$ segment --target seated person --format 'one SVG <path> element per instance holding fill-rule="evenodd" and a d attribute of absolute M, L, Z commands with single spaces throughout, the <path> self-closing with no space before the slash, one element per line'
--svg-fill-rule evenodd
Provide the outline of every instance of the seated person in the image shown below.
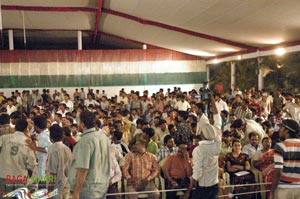
<path fill-rule="evenodd" d="M 274 159 L 273 154 L 274 156 L 274 151 L 275 150 L 271 149 L 271 145 L 272 141 L 270 137 L 264 137 L 262 141 L 263 149 L 258 151 L 254 154 L 252 159 L 253 165 L 256 168 L 262 172 L 263 178 L 264 183 L 270 183 L 273 181 L 274 173 Z M 268 184 L 266 187 L 267 191 L 268 190 L 271 188 L 271 184 Z"/>
<path fill-rule="evenodd" d="M 143 139 L 146 141 L 147 145 L 147 152 L 151 153 L 155 155 L 158 153 L 158 147 L 157 143 L 152 140 L 152 138 L 155 134 L 155 130 L 154 132 L 153 128 L 144 128 L 143 131 Z"/>
<path fill-rule="evenodd" d="M 166 135 L 164 138 L 164 146 L 161 147 L 158 152 L 157 157 L 157 161 L 159 162 L 161 161 L 170 155 L 177 153 L 178 148 L 175 146 L 175 142 L 173 136 L 169 135 Z"/>
<path fill-rule="evenodd" d="M 192 169 L 187 148 L 187 143 L 181 142 L 182 143 L 178 143 L 178 152 L 175 154 L 168 156 L 165 161 L 163 168 L 164 174 L 165 175 L 166 189 L 170 189 L 187 188 L 189 184 L 189 178 L 192 174 Z M 166 193 L 167 197 L 165 198 L 170 199 L 180 199 L 178 198 L 180 197 L 176 196 L 176 191 L 172 192 L 168 192 Z"/>
<path fill-rule="evenodd" d="M 127 192 L 146 191 L 154 191 L 147 197 L 153 199 L 159 199 L 159 193 L 155 184 L 154 179 L 158 174 L 159 170 L 156 156 L 146 151 L 146 147 L 147 143 L 143 140 L 137 140 L 134 146 L 134 152 L 127 154 L 125 158 L 125 162 L 123 168 L 123 176 L 127 181 L 126 190 Z M 128 195 L 128 199 L 136 199 L 138 198 L 137 194 Z"/>
<path fill-rule="evenodd" d="M 226 169 L 230 176 L 230 183 L 233 184 L 242 184 L 253 183 L 255 182 L 254 177 L 254 176 L 250 170 L 250 166 L 249 157 L 247 154 L 241 152 L 241 141 L 237 139 L 234 139 L 232 143 L 232 152 L 227 154 L 225 158 L 226 168 Z M 234 191 L 237 192 L 245 192 L 245 190 L 240 190 L 243 188 L 253 188 L 251 187 L 236 187 Z M 240 197 L 239 195 L 239 198 L 243 198 L 252 197 L 251 195 L 243 195 Z M 240 173 L 243 171 L 248 171 L 244 173 Z M 250 189 L 246 190 L 250 192 Z"/>
<path fill-rule="evenodd" d="M 261 144 L 259 142 L 259 137 L 258 133 L 254 132 L 252 132 L 248 134 L 249 138 L 250 143 L 249 143 L 245 145 L 244 146 L 242 150 L 242 152 L 248 155 L 250 159 L 251 159 L 254 153 L 262 149 L 263 148 Z"/>

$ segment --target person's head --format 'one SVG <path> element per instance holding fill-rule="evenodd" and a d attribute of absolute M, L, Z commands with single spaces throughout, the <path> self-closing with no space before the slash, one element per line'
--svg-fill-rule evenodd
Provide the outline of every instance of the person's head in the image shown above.
<path fill-rule="evenodd" d="M 224 121 L 228 119 L 228 114 L 230 113 L 226 110 L 222 110 L 220 115 L 221 115 L 222 120 Z"/>
<path fill-rule="evenodd" d="M 194 112 L 198 115 L 202 115 L 203 112 L 204 114 L 205 110 L 205 105 L 202 103 L 197 103 L 193 105 L 192 108 Z"/>
<path fill-rule="evenodd" d="M 175 144 L 175 142 L 173 136 L 168 134 L 168 136 L 167 134 L 164 138 L 164 145 L 168 147 L 169 148 L 173 148 Z"/>
<path fill-rule="evenodd" d="M 146 152 L 147 142 L 144 140 L 137 140 L 135 143 L 135 151 L 138 153 L 142 153 Z"/>
<path fill-rule="evenodd" d="M 34 117 L 33 122 L 34 120 L 34 127 L 36 132 L 39 133 L 43 131 L 45 128 L 46 130 L 47 124 L 47 117 L 46 117 L 43 115 L 36 115 L 38 116 Z"/>
<path fill-rule="evenodd" d="M 232 142 L 232 152 L 241 152 L 242 144 L 241 146 L 241 141 L 238 139 L 234 139 Z"/>
<path fill-rule="evenodd" d="M 54 124 L 49 128 L 50 134 L 50 138 L 52 142 L 57 142 L 62 141 L 63 137 L 63 130 L 58 124 Z"/>
<path fill-rule="evenodd" d="M 65 101 L 67 102 L 70 98 L 69 94 L 65 94 L 64 97 Z"/>
<path fill-rule="evenodd" d="M 249 100 L 245 98 L 243 98 L 242 101 L 242 106 L 245 110 L 247 108 L 249 104 Z"/>
<path fill-rule="evenodd" d="M 85 110 L 86 111 L 81 112 L 79 117 L 80 119 L 79 129 L 80 127 L 82 130 L 83 131 L 87 129 L 94 128 L 95 126 L 95 117 L 94 113 L 93 113 L 89 111 Z"/>
<path fill-rule="evenodd" d="M 24 117 L 24 115 L 20 112 L 18 111 L 16 111 L 10 114 L 10 122 L 15 125 L 17 119 L 25 118 Z"/>
<path fill-rule="evenodd" d="M 20 118 L 22 119 L 17 119 L 16 121 L 15 130 L 18 131 L 26 133 L 25 132 L 27 131 L 28 123 L 25 118 Z"/>
<path fill-rule="evenodd" d="M 264 137 L 262 140 L 262 145 L 264 150 L 269 150 L 271 147 L 272 141 L 270 137 Z"/>
<path fill-rule="evenodd" d="M 71 131 L 73 134 L 77 133 L 78 129 L 78 125 L 76 124 L 72 124 L 71 127 Z"/>
<path fill-rule="evenodd" d="M 0 125 L 3 125 L 10 124 L 10 116 L 7 114 L 4 113 L 0 115 Z"/>
<path fill-rule="evenodd" d="M 188 147 L 187 143 L 186 143 L 182 141 L 177 143 L 178 151 L 177 153 L 179 157 L 184 158 L 184 157 L 187 152 L 187 147 Z"/>
<path fill-rule="evenodd" d="M 201 127 L 201 135 L 204 140 L 214 140 L 216 136 L 216 132 L 213 126 L 212 125 L 207 123 L 208 124 L 203 124 Z"/>
<path fill-rule="evenodd" d="M 137 119 L 136 123 L 137 127 L 137 128 L 141 129 L 143 127 L 144 123 L 145 122 L 141 119 Z"/>
<path fill-rule="evenodd" d="M 162 119 L 160 119 L 158 124 L 162 131 L 165 131 L 167 128 L 166 120 Z"/>
<path fill-rule="evenodd" d="M 251 145 L 255 147 L 258 146 L 259 141 L 259 137 L 258 133 L 254 132 L 250 132 L 248 136 L 249 140 Z"/>
<path fill-rule="evenodd" d="M 149 142 L 151 138 L 155 135 L 155 130 L 154 132 L 153 128 L 144 128 L 143 131 L 144 134 L 143 137 L 145 141 Z"/>
<path fill-rule="evenodd" d="M 173 124 L 169 124 L 168 127 L 169 133 L 172 135 L 174 135 L 176 131 L 175 125 Z"/>
<path fill-rule="evenodd" d="M 286 139 L 289 138 L 298 138 L 299 136 L 299 132 L 300 130 L 298 122 L 294 121 L 296 120 L 289 119 L 285 119 L 287 120 L 283 120 L 281 126 L 279 130 L 279 134 L 280 138 Z"/>
<path fill-rule="evenodd" d="M 113 141 L 116 143 L 120 142 L 122 140 L 123 136 L 123 132 L 122 132 L 118 130 L 116 130 L 113 134 Z"/>
<path fill-rule="evenodd" d="M 55 113 L 54 120 L 57 122 L 61 121 L 62 117 L 62 114 L 58 113 Z"/>
<path fill-rule="evenodd" d="M 188 116 L 188 113 L 185 111 L 178 111 L 178 121 L 182 122 L 180 121 L 186 121 Z"/>
<path fill-rule="evenodd" d="M 232 133 L 229 131 L 227 130 L 223 132 L 223 139 L 224 143 L 231 143 L 232 141 Z"/>

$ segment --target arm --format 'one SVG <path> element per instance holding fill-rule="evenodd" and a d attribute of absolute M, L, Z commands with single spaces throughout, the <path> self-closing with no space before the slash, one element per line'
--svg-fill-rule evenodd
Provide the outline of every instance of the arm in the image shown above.
<path fill-rule="evenodd" d="M 36 142 L 33 142 L 33 141 L 29 139 L 27 140 L 26 141 L 28 145 L 26 145 L 34 151 L 42 152 L 43 153 L 47 153 L 47 150 L 45 148 L 39 147 L 36 146 Z"/>
<path fill-rule="evenodd" d="M 84 183 L 87 175 L 88 173 L 88 169 L 86 169 L 78 168 L 77 171 L 76 179 L 73 195 L 73 197 L 71 198 L 75 199 L 79 199 L 79 195 L 83 186 Z"/>
<path fill-rule="evenodd" d="M 274 198 L 274 194 L 276 189 L 281 177 L 282 173 L 282 169 L 278 168 L 275 169 L 274 177 L 273 179 L 271 188 L 270 193 L 269 199 L 273 199 Z"/>

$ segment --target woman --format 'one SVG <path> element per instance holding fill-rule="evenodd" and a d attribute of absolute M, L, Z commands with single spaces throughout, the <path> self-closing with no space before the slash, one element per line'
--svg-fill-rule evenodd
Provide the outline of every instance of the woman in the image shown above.
<path fill-rule="evenodd" d="M 253 166 L 262 172 L 263 178 L 264 183 L 271 183 L 273 179 L 274 175 L 274 160 L 273 156 L 274 154 L 274 150 L 270 148 L 272 143 L 271 139 L 272 138 L 266 137 L 262 139 L 262 141 L 263 149 L 258 151 L 254 154 L 252 159 L 253 163 Z M 269 190 L 271 188 L 271 184 L 267 184 L 265 188 Z"/>
<path fill-rule="evenodd" d="M 254 176 L 250 170 L 251 166 L 250 167 L 249 156 L 246 154 L 241 152 L 241 141 L 237 139 L 234 139 L 232 143 L 232 152 L 227 154 L 225 158 L 226 168 L 227 171 L 230 175 L 230 183 L 234 185 L 239 184 L 250 184 L 255 182 L 254 177 Z M 250 192 L 251 191 L 252 192 L 254 187 L 250 186 L 244 186 L 246 187 L 240 186 L 242 187 L 235 187 L 234 189 L 234 193 Z M 249 195 L 242 195 L 238 197 L 240 198 L 251 198 L 254 196 L 251 194 Z"/>

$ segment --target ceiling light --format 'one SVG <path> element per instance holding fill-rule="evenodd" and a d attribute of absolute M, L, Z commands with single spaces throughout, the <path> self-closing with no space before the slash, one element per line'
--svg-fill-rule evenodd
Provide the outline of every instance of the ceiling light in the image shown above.
<path fill-rule="evenodd" d="M 218 64 L 220 61 L 218 59 L 214 59 L 213 62 L 213 64 Z"/>
<path fill-rule="evenodd" d="M 185 53 L 198 56 L 209 57 L 215 56 L 217 55 L 208 52 L 196 50 L 184 50 Z"/>
<path fill-rule="evenodd" d="M 240 56 L 239 54 L 237 57 L 238 60 L 241 60 L 242 58 L 241 54 Z"/>
<path fill-rule="evenodd" d="M 145 44 L 143 44 L 142 47 L 143 50 L 146 50 L 147 49 L 147 45 Z"/>
<path fill-rule="evenodd" d="M 286 50 L 283 48 L 279 48 L 275 49 L 275 54 L 279 56 L 280 56 L 286 53 Z"/>

